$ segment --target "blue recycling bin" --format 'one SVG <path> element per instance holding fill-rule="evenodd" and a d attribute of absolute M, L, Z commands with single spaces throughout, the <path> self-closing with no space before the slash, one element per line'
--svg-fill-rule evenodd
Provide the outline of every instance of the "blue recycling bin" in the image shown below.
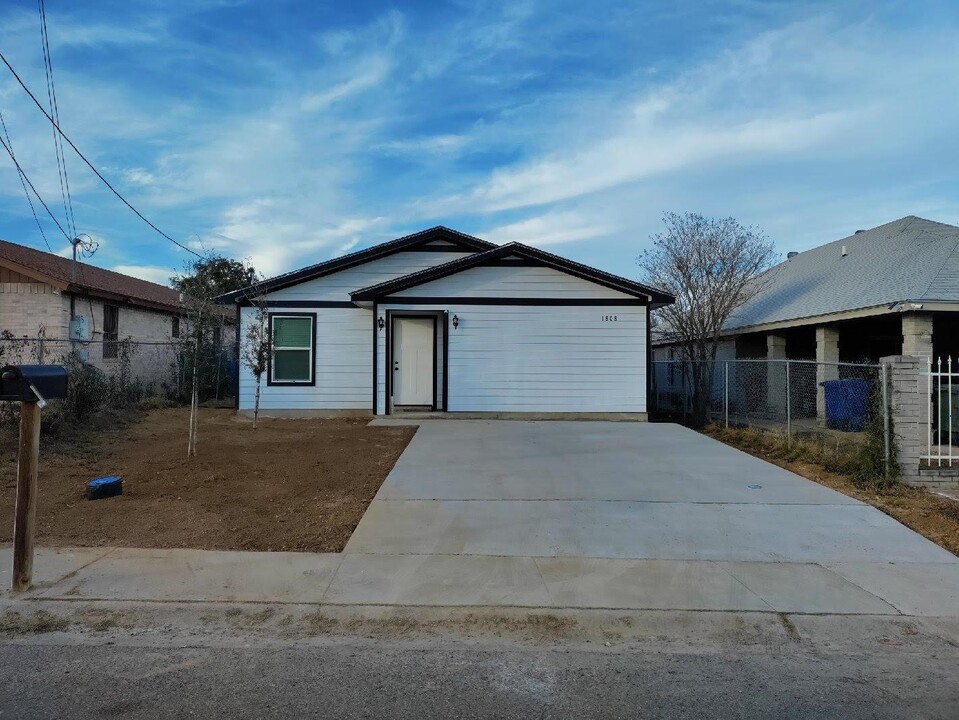
<path fill-rule="evenodd" d="M 827 428 L 850 432 L 860 432 L 864 430 L 865 426 L 870 385 L 868 381 L 860 379 L 823 380 L 820 384 L 824 389 L 825 398 L 826 424 Z"/>

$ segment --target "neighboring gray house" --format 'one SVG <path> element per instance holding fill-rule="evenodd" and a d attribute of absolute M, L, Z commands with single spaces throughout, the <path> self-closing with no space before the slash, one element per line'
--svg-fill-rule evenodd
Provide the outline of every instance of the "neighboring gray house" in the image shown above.
<path fill-rule="evenodd" d="M 874 362 L 883 356 L 902 354 L 930 357 L 957 357 L 959 340 L 959 227 L 910 216 L 867 230 L 860 230 L 845 238 L 803 252 L 789 253 L 787 259 L 762 275 L 763 291 L 737 311 L 725 326 L 719 358 L 815 359 L 824 362 Z M 658 360 L 677 356 L 675 348 L 654 336 L 654 358 Z"/>
<path fill-rule="evenodd" d="M 514 414 L 616 413 L 641 418 L 647 411 L 649 310 L 674 299 L 653 288 L 517 243 L 500 246 L 440 226 L 268 280 L 255 288 L 268 305 L 274 359 L 262 386 L 261 411 L 269 415 L 298 416 L 342 414 L 382 415 L 406 411 Z M 254 314 L 246 290 L 223 296 L 222 301 L 236 303 L 242 339 Z M 255 377 L 241 367 L 237 409 L 246 413 L 253 408 Z"/>

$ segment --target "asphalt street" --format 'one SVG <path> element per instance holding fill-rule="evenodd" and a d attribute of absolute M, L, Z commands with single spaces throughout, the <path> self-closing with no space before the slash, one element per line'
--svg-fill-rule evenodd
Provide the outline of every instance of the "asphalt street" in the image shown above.
<path fill-rule="evenodd" d="M 582 718 L 955 718 L 959 694 L 957 654 L 952 646 L 914 647 L 878 644 L 875 652 L 833 653 L 802 647 L 708 649 L 676 652 L 651 647 L 636 651 L 508 644 L 495 647 L 470 647 L 440 639 L 412 644 L 399 640 L 359 640 L 313 646 L 180 647 L 64 643 L 15 640 L 0 645 L 0 717 L 7 718 L 303 718 Z"/>

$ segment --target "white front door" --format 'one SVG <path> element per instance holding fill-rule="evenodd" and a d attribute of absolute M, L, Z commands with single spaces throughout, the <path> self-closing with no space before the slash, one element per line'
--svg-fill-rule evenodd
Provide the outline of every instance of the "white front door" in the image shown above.
<path fill-rule="evenodd" d="M 434 387 L 434 319 L 430 317 L 418 318 L 399 317 L 393 319 L 393 405 L 432 406 Z"/>

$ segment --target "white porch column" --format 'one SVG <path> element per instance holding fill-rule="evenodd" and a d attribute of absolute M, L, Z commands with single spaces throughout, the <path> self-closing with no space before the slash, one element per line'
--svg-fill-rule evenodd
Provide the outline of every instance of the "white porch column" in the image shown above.
<path fill-rule="evenodd" d="M 816 331 L 816 399 L 817 417 L 821 423 L 825 421 L 825 390 L 819 383 L 833 379 L 839 379 L 838 365 L 825 363 L 839 363 L 839 334 L 837 329 L 826 326 L 817 326 Z"/>
<path fill-rule="evenodd" d="M 767 396 L 770 410 L 779 413 L 785 413 L 786 407 L 786 386 L 785 363 L 780 361 L 786 361 L 786 339 L 782 336 L 767 333 L 767 360 L 772 362 L 767 362 Z"/>

